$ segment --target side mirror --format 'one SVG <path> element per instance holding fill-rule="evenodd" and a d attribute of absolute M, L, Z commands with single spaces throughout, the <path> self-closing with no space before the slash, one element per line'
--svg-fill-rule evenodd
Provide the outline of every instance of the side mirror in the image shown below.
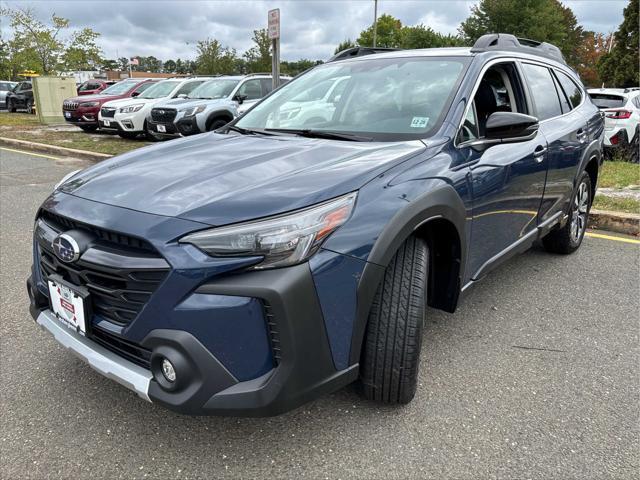
<path fill-rule="evenodd" d="M 237 94 L 233 97 L 233 100 L 237 101 L 240 104 L 242 104 L 247 97 L 247 95 Z"/>
<path fill-rule="evenodd" d="M 486 122 L 485 131 L 485 139 L 494 141 L 498 141 L 506 143 L 513 142 L 526 141 L 532 139 L 536 136 L 539 126 L 538 118 L 524 114 L 511 112 L 499 112 L 491 113 Z"/>
<path fill-rule="evenodd" d="M 134 92 L 131 95 L 131 97 L 136 97 L 140 95 L 140 92 L 136 92 L 138 91 Z"/>
<path fill-rule="evenodd" d="M 179 98 L 182 99 L 187 98 L 187 95 L 185 94 L 180 94 L 175 98 Z"/>

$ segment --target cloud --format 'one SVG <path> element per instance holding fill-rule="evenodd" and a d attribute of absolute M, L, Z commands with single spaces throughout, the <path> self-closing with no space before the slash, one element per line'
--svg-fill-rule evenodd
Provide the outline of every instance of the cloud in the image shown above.
<path fill-rule="evenodd" d="M 345 38 L 356 39 L 360 31 L 372 24 L 373 16 L 373 0 L 253 0 L 199 0 L 147 0 L 35 1 L 3 1 L 8 6 L 32 7 L 42 19 L 54 13 L 70 20 L 73 27 L 90 27 L 101 33 L 99 44 L 108 58 L 152 55 L 165 60 L 172 58 L 195 59 L 197 41 L 210 37 L 218 39 L 222 44 L 234 48 L 240 53 L 250 48 L 252 31 L 266 26 L 267 12 L 273 8 L 280 8 L 282 25 L 281 51 L 284 60 L 311 59 L 325 59 L 332 55 L 336 45 Z M 421 23 L 443 33 L 456 33 L 458 26 L 468 15 L 474 1 L 436 0 L 378 0 L 378 14 L 387 13 L 400 19 L 404 24 L 413 25 Z M 565 4 L 572 8 L 580 23 L 587 29 L 603 32 L 615 31 L 622 20 L 622 12 L 627 0 L 608 0 L 605 9 L 602 1 L 564 0 Z M 0 27 L 3 37 L 7 36 L 9 27 L 4 21 Z"/>

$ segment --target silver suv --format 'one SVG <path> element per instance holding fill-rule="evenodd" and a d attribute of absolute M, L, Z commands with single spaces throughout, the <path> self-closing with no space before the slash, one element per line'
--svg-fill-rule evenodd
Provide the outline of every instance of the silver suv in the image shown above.
<path fill-rule="evenodd" d="M 243 113 L 272 90 L 272 77 L 268 74 L 252 74 L 244 76 L 222 76 L 205 82 L 185 97 L 162 102 L 154 106 L 147 118 L 147 131 L 156 138 L 170 137 L 180 135 L 191 135 L 216 130 Z M 291 77 L 281 77 L 281 84 L 289 81 Z"/>

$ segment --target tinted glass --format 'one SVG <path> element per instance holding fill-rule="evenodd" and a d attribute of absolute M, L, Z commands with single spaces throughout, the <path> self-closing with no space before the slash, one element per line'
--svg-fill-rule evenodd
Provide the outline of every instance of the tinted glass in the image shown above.
<path fill-rule="evenodd" d="M 582 91 L 580 87 L 567 75 L 560 71 L 556 71 L 557 77 L 563 89 L 571 104 L 572 108 L 576 108 L 580 104 L 582 100 Z"/>
<path fill-rule="evenodd" d="M 633 104 L 638 108 L 640 108 L 640 96 L 637 96 L 633 98 Z"/>
<path fill-rule="evenodd" d="M 399 58 L 383 58 L 331 63 L 317 67 L 291 81 L 251 110 L 238 122 L 238 126 L 246 128 L 308 129 L 359 134 L 365 132 L 367 137 L 383 141 L 391 141 L 412 138 L 421 138 L 438 125 L 458 84 L 468 59 L 448 57 L 403 57 Z M 328 108 L 318 108 L 318 98 L 330 91 L 338 80 L 343 80 L 345 84 L 340 85 L 341 94 L 333 96 L 334 103 Z"/>
<path fill-rule="evenodd" d="M 263 91 L 265 95 L 271 92 L 272 90 L 272 85 L 273 83 L 271 78 L 263 78 L 262 80 L 261 78 L 262 91 Z"/>
<path fill-rule="evenodd" d="M 557 77 L 553 76 L 554 82 L 561 104 L 562 112 L 567 113 L 571 111 L 572 107 L 568 99 L 558 81 Z"/>
<path fill-rule="evenodd" d="M 262 89 L 259 78 L 247 81 L 242 84 L 237 93 L 239 95 L 245 95 L 247 100 L 254 100 L 258 99 L 262 97 Z"/>
<path fill-rule="evenodd" d="M 560 103 L 551 73 L 548 68 L 536 65 L 524 63 L 523 66 L 524 73 L 532 95 L 536 108 L 537 116 L 540 121 L 560 115 L 562 114 Z"/>
<path fill-rule="evenodd" d="M 137 87 L 134 91 L 140 94 L 148 89 L 153 86 L 158 84 L 155 82 L 149 82 L 141 84 L 139 87 Z"/>
<path fill-rule="evenodd" d="M 181 95 L 187 95 L 192 92 L 192 91 L 203 83 L 204 83 L 204 80 L 200 81 L 197 81 L 187 82 L 183 85 L 180 88 L 176 93 L 176 96 Z"/>
<path fill-rule="evenodd" d="M 618 108 L 623 106 L 626 101 L 626 97 L 622 96 L 606 94 L 590 93 L 591 100 L 597 107 L 602 109 L 607 108 Z"/>

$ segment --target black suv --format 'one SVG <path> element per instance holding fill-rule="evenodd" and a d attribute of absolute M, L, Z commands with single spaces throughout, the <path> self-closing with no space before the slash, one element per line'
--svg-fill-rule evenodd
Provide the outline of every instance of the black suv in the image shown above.
<path fill-rule="evenodd" d="M 29 283 L 32 316 L 60 342 L 102 373 L 138 393 L 143 398 L 185 413 L 265 415 L 279 413 L 357 380 L 365 397 L 383 403 L 407 403 L 416 393 L 420 352 L 427 306 L 454 313 L 461 294 L 505 260 L 541 239 L 548 251 L 564 255 L 575 251 L 582 242 L 602 160 L 603 118 L 556 47 L 495 34 L 480 38 L 473 48 L 451 48 L 374 53 L 359 49 L 303 73 L 259 102 L 238 119 L 213 132 L 148 147 L 100 163 L 63 180 L 39 210 L 35 224 L 33 273 Z"/>
<path fill-rule="evenodd" d="M 9 112 L 15 112 L 19 109 L 25 109 L 29 114 L 33 112 L 34 101 L 33 96 L 32 83 L 28 81 L 24 81 L 19 83 L 10 91 L 6 94 L 6 107 Z"/>

